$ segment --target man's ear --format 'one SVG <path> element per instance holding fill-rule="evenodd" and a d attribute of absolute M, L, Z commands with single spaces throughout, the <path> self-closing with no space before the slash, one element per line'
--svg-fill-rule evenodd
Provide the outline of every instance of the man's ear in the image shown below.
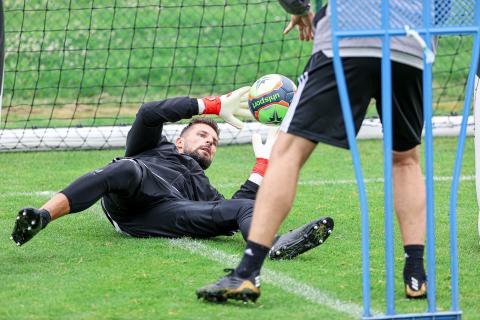
<path fill-rule="evenodd" d="M 175 142 L 176 147 L 178 152 L 182 153 L 184 150 L 185 139 L 182 137 L 178 137 Z"/>

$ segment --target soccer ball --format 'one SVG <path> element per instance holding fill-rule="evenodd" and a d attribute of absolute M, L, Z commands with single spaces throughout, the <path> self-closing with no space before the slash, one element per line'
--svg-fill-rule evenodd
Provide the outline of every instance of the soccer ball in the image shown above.
<path fill-rule="evenodd" d="M 249 108 L 256 120 L 264 124 L 280 124 L 284 117 L 297 89 L 296 85 L 288 78 L 282 75 L 276 74 L 269 74 L 258 79 L 252 86 L 249 92 L 248 103 Z"/>

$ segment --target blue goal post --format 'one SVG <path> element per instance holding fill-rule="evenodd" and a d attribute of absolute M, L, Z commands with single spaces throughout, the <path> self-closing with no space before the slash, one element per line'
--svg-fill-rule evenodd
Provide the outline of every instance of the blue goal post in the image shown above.
<path fill-rule="evenodd" d="M 474 135 L 475 157 L 475 180 L 477 200 L 477 204 L 480 209 L 480 95 L 480 66 L 479 66 L 476 77 L 475 81 L 474 100 Z M 480 211 L 479 209 L 478 218 L 478 232 L 480 237 Z"/>
<path fill-rule="evenodd" d="M 1 122 L 1 116 L 2 106 L 3 94 L 4 72 L 4 43 L 5 39 L 4 24 L 3 4 L 3 0 L 0 0 L 0 124 Z"/>
<path fill-rule="evenodd" d="M 475 76 L 478 67 L 480 34 L 480 2 L 472 0 L 416 0 L 412 1 L 392 0 L 331 0 L 329 3 L 332 21 L 333 58 L 346 129 L 359 190 L 362 225 L 362 258 L 364 319 L 460 319 L 461 313 L 458 303 L 458 272 L 456 211 L 459 180 L 466 135 L 467 122 L 472 100 Z M 391 51 L 390 47 L 392 38 L 408 35 L 414 37 L 424 52 L 423 67 L 423 102 L 425 122 L 425 158 L 427 230 L 427 242 L 428 308 L 426 313 L 418 314 L 399 315 L 395 313 L 394 284 L 393 221 L 392 151 Z M 346 84 L 341 61 L 340 43 L 343 38 L 353 38 L 376 37 L 382 40 L 382 117 L 384 136 L 384 167 L 385 183 L 384 190 L 385 224 L 386 288 L 386 315 L 372 315 L 370 310 L 369 231 L 367 199 L 358 149 L 355 140 L 355 134 Z M 465 97 L 450 194 L 450 261 L 451 283 L 451 307 L 449 311 L 441 312 L 437 310 L 436 301 L 435 240 L 433 172 L 432 99 L 432 65 L 435 58 L 432 46 L 432 38 L 441 35 L 469 35 L 473 37 L 473 49 L 465 92 Z"/>

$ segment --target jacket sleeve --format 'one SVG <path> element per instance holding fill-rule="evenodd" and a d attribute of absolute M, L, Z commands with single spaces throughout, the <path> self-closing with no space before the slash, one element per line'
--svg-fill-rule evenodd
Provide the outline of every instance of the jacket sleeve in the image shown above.
<path fill-rule="evenodd" d="M 310 0 L 279 0 L 280 5 L 289 13 L 295 15 L 303 15 L 307 14 L 310 9 Z"/>
<path fill-rule="evenodd" d="M 213 195 L 213 198 L 210 200 L 208 201 L 214 201 L 225 200 L 225 197 L 213 187 L 211 187 Z"/>
<path fill-rule="evenodd" d="M 186 97 L 180 97 L 165 100 L 146 103 L 141 106 L 137 114 L 133 124 L 127 136 L 125 157 L 133 156 L 142 152 L 156 147 L 161 138 L 164 123 L 169 122 L 175 122 L 184 119 L 188 119 L 198 114 L 198 104 L 197 99 Z"/>
<path fill-rule="evenodd" d="M 255 200 L 257 192 L 259 188 L 259 185 L 249 180 L 248 179 L 232 197 L 232 199 L 248 199 Z"/>

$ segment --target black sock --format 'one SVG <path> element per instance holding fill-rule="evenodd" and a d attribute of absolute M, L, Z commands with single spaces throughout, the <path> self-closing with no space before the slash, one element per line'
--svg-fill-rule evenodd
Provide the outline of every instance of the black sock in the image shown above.
<path fill-rule="evenodd" d="M 45 209 L 38 209 L 40 214 L 41 214 L 42 218 L 42 229 L 46 227 L 46 226 L 51 220 L 51 216 L 49 212 Z"/>
<path fill-rule="evenodd" d="M 258 275 L 266 256 L 271 248 L 269 248 L 251 241 L 247 241 L 247 245 L 242 259 L 239 265 L 235 270 L 236 275 L 242 278 L 249 278 L 254 275 Z"/>
<path fill-rule="evenodd" d="M 405 265 L 403 273 L 405 282 L 410 277 L 414 277 L 423 280 L 425 279 L 424 258 L 423 260 L 424 250 L 424 245 L 408 245 L 404 246 L 405 258 Z"/>

